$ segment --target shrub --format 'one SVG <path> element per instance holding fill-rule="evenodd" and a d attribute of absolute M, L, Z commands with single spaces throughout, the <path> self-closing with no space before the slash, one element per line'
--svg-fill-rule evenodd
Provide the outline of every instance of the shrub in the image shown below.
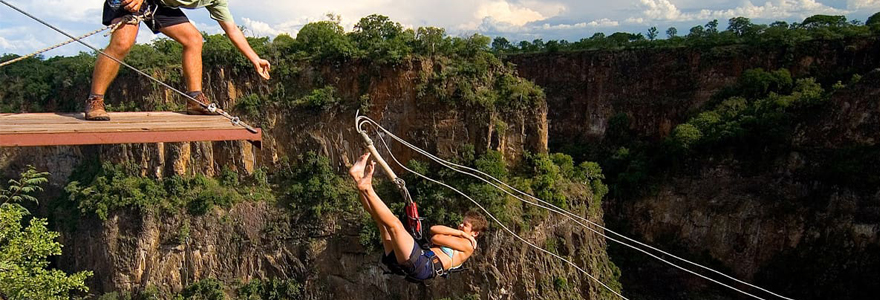
<path fill-rule="evenodd" d="M 216 279 L 212 278 L 203 279 L 185 288 L 180 295 L 183 299 L 192 300 L 223 300 L 227 299 L 226 295 L 224 292 L 224 287 L 223 283 Z"/>
<path fill-rule="evenodd" d="M 326 109 L 339 102 L 341 100 L 336 95 L 336 89 L 331 86 L 325 86 L 325 87 L 313 90 L 312 90 L 310 94 L 294 101 L 292 105 L 299 107 L 317 109 Z"/>
<path fill-rule="evenodd" d="M 328 158 L 310 151 L 303 155 L 299 156 L 295 162 L 283 161 L 278 171 L 276 179 L 280 187 L 281 199 L 289 208 L 314 217 L 319 217 L 328 212 L 352 212 L 354 203 L 358 203 L 357 193 L 352 185 L 335 172 L 331 166 Z"/>
<path fill-rule="evenodd" d="M 88 288 L 83 281 L 94 274 L 88 270 L 69 275 L 59 270 L 48 269 L 50 265 L 49 256 L 62 255 L 62 245 L 54 240 L 60 235 L 47 229 L 48 221 L 42 218 L 31 218 L 24 227 L 29 211 L 18 203 L 38 201 L 32 194 L 41 190 L 40 185 L 47 182 L 45 172 L 38 172 L 31 166 L 24 172 L 19 180 L 9 180 L 9 185 L 5 188 L 0 188 L 0 235 L 0 295 L 10 300 L 29 299 L 69 299 L 71 292 L 81 291 L 87 292 Z"/>
<path fill-rule="evenodd" d="M 254 279 L 240 287 L 236 291 L 239 299 L 244 300 L 294 300 L 305 299 L 303 286 L 298 282 L 292 279 L 283 279 L 274 278 L 265 280 Z"/>

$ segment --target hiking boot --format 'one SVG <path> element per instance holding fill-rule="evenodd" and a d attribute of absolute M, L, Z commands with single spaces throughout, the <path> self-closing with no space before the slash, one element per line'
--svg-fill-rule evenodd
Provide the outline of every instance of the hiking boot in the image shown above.
<path fill-rule="evenodd" d="M 215 114 L 210 112 L 207 108 L 195 103 L 191 100 L 187 98 L 187 107 L 186 112 L 190 115 L 204 115 Z M 211 104 L 210 100 L 201 92 L 192 92 L 188 94 L 194 98 L 200 103 L 205 104 L 206 106 Z"/>
<path fill-rule="evenodd" d="M 104 100 L 102 96 L 91 95 L 86 102 L 84 111 L 86 120 L 95 121 L 108 121 L 111 119 L 105 109 Z"/>

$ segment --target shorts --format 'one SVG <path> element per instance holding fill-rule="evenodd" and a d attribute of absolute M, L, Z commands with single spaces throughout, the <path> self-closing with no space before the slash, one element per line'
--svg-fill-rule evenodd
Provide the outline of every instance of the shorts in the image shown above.
<path fill-rule="evenodd" d="M 418 244 L 414 242 L 412 251 L 409 260 L 403 264 L 399 264 L 393 251 L 390 253 L 383 256 L 382 261 L 392 272 L 407 276 L 413 279 L 420 280 L 426 280 L 434 277 L 433 268 L 434 266 L 431 257 L 433 253 L 432 251 L 422 249 Z"/>
<path fill-rule="evenodd" d="M 158 6 L 152 20 L 143 22 L 153 31 L 151 32 L 158 34 L 162 28 L 163 28 L 183 23 L 190 22 L 186 15 L 178 8 L 173 8 L 163 5 L 157 0 L 146 0 L 142 7 Z M 123 7 L 116 9 L 111 8 L 105 0 L 103 11 L 103 15 L 102 24 L 106 26 L 110 25 L 114 19 L 123 17 L 132 14 Z"/>

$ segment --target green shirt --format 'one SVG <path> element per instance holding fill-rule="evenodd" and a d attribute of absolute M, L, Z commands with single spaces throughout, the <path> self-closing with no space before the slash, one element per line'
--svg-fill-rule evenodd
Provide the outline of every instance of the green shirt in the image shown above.
<path fill-rule="evenodd" d="M 229 9 L 227 0 L 160 0 L 165 5 L 173 8 L 182 7 L 192 9 L 204 7 L 209 11 L 212 19 L 223 22 L 230 22 L 234 20 Z"/>

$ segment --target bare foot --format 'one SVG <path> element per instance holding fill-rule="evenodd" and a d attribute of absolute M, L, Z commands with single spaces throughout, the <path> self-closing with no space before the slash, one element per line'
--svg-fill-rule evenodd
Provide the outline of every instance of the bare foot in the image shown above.
<path fill-rule="evenodd" d="M 357 183 L 363 178 L 365 169 L 370 156 L 369 151 L 361 156 L 359 158 L 349 170 L 350 175 Z"/>

